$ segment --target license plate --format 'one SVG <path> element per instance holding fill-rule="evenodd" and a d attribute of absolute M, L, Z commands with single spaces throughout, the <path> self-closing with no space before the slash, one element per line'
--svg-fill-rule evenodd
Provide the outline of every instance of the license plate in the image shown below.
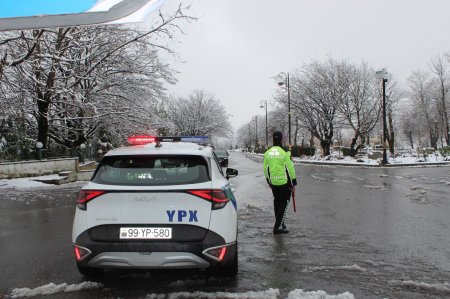
<path fill-rule="evenodd" d="M 132 227 L 120 227 L 120 239 L 172 239 L 172 228 L 166 228 L 144 227 L 138 227 L 140 228 Z"/>

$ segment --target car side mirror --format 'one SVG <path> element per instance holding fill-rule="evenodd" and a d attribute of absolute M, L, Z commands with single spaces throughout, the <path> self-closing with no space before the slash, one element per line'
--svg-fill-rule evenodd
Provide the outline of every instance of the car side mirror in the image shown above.
<path fill-rule="evenodd" d="M 227 168 L 226 171 L 226 178 L 228 179 L 234 177 L 236 177 L 238 174 L 238 170 L 231 168 Z"/>

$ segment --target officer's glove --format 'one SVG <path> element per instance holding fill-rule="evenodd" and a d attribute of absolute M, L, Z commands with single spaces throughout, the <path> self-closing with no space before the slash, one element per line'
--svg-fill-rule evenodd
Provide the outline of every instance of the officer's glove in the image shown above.
<path fill-rule="evenodd" d="M 297 185 L 297 180 L 295 179 L 292 180 L 292 185 L 295 186 Z"/>
<path fill-rule="evenodd" d="M 266 178 L 266 180 L 270 188 L 272 188 L 272 184 L 270 182 L 268 178 Z"/>

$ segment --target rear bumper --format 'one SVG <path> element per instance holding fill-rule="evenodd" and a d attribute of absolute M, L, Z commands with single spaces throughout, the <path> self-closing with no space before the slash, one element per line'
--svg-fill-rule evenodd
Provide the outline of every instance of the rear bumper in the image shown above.
<path fill-rule="evenodd" d="M 169 269 L 198 268 L 200 269 L 209 267 L 210 263 L 194 254 L 187 252 L 105 252 L 97 255 L 90 260 L 86 265 L 90 267 L 109 268 L 121 268 L 144 269 Z"/>
<path fill-rule="evenodd" d="M 150 269 L 204 269 L 210 267 L 215 267 L 226 266 L 232 262 L 237 250 L 236 242 L 225 244 L 225 240 L 217 234 L 211 231 L 207 231 L 203 239 L 194 241 L 181 241 L 177 240 L 161 241 L 152 240 L 146 241 L 96 241 L 92 239 L 89 231 L 86 231 L 76 238 L 75 245 L 88 249 L 91 253 L 80 261 L 76 261 L 80 265 L 86 267 L 111 268 Z M 221 262 L 215 260 L 202 253 L 208 248 L 227 245 L 227 252 L 224 258 Z"/>

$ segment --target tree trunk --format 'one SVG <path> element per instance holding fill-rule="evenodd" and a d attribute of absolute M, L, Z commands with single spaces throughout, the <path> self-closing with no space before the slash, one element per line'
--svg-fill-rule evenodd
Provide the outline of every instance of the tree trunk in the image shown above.
<path fill-rule="evenodd" d="M 435 127 L 434 129 L 432 125 L 429 125 L 429 133 L 430 143 L 430 147 L 434 147 L 432 148 L 437 149 L 437 142 L 438 138 L 437 134 L 437 130 Z M 437 127 L 437 126 L 438 125 L 434 126 Z"/>
<path fill-rule="evenodd" d="M 444 132 L 446 136 L 445 137 L 447 145 L 448 146 L 450 146 L 450 128 L 449 126 L 448 117 L 446 112 L 444 112 L 445 126 L 445 130 Z"/>
<path fill-rule="evenodd" d="M 37 141 L 42 143 L 43 144 L 43 148 L 47 148 L 48 138 L 48 131 L 49 127 L 48 120 L 48 114 L 49 102 L 46 101 L 45 96 L 40 92 L 38 92 L 37 102 L 38 110 L 37 120 L 38 124 L 38 134 Z"/>
<path fill-rule="evenodd" d="M 322 154 L 323 156 L 327 156 L 330 155 L 330 150 L 331 142 L 328 140 L 321 140 L 320 144 L 322 149 Z"/>
<path fill-rule="evenodd" d="M 357 149 L 356 151 L 355 146 L 357 142 L 357 137 L 355 137 L 357 136 L 353 137 L 350 145 L 350 155 L 351 157 L 355 157 L 357 152 Z"/>
<path fill-rule="evenodd" d="M 296 123 L 295 133 L 294 138 L 294 146 L 297 146 L 297 137 L 299 129 L 298 123 Z"/>
<path fill-rule="evenodd" d="M 430 126 L 430 146 L 437 150 L 437 145 L 439 137 L 438 130 L 438 124 L 436 120 L 434 127 Z"/>
<path fill-rule="evenodd" d="M 433 149 L 437 149 L 437 138 L 435 138 L 434 134 L 430 134 L 430 147 L 435 148 Z"/>
<path fill-rule="evenodd" d="M 445 129 L 443 133 L 446 141 L 446 143 L 449 147 L 450 143 L 450 138 L 449 133 L 450 135 L 449 121 L 447 111 L 446 100 L 445 102 L 446 95 L 445 88 L 441 81 L 441 99 L 442 111 L 442 115 L 444 123 Z"/>
<path fill-rule="evenodd" d="M 358 129 L 357 131 L 354 132 L 354 137 L 352 139 L 350 146 L 350 155 L 351 157 L 355 157 L 357 153 L 357 152 L 361 146 L 359 145 L 355 148 L 356 145 L 359 137 L 360 137 L 360 133 Z"/>
<path fill-rule="evenodd" d="M 409 141 L 412 149 L 414 149 L 413 139 L 412 135 L 412 131 L 409 131 L 408 134 Z"/>

